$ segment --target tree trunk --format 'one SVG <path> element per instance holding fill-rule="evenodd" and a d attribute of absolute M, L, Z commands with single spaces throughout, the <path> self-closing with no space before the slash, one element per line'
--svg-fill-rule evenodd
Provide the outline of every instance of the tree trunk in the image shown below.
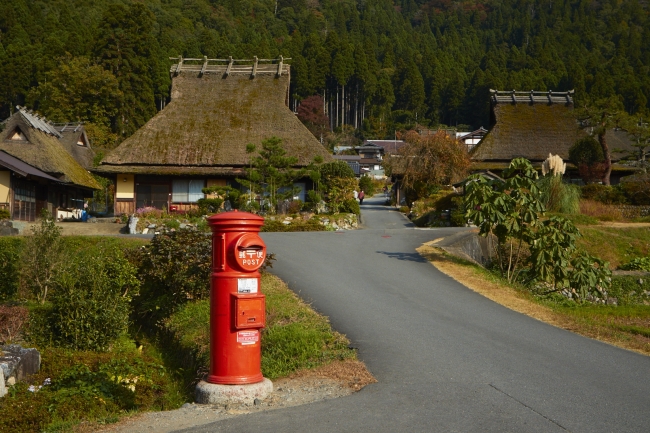
<path fill-rule="evenodd" d="M 338 87 L 337 85 L 336 94 L 336 118 L 335 127 L 338 127 L 339 125 L 339 106 L 340 108 L 339 100 L 339 96 Z"/>
<path fill-rule="evenodd" d="M 345 86 L 343 85 L 341 91 L 341 125 L 342 127 L 345 123 Z"/>
<path fill-rule="evenodd" d="M 605 134 L 606 134 L 606 129 L 603 129 L 598 135 L 598 140 L 600 144 L 602 149 L 605 162 L 605 171 L 603 175 L 602 182 L 605 185 L 610 186 L 610 178 L 612 169 L 611 154 L 610 150 L 608 146 Z"/>

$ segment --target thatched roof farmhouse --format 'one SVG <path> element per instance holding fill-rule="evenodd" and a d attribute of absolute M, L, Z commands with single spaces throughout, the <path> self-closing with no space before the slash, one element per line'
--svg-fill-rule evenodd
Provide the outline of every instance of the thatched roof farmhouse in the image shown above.
<path fill-rule="evenodd" d="M 40 214 L 41 209 L 46 209 L 57 216 L 67 216 L 75 210 L 83 207 L 83 198 L 92 196 L 92 191 L 101 187 L 86 169 L 75 160 L 62 141 L 64 137 L 51 122 L 22 107 L 17 107 L 17 111 L 3 123 L 0 139 L 0 207 L 9 209 L 13 219 L 32 221 Z"/>
<path fill-rule="evenodd" d="M 527 92 L 491 90 L 491 120 L 492 126 L 486 135 L 470 152 L 474 170 L 490 170 L 498 172 L 507 167 L 512 159 L 522 157 L 531 161 L 534 166 L 539 166 L 551 154 L 558 155 L 566 161 L 569 156 L 569 150 L 579 138 L 583 137 L 590 132 L 580 128 L 574 113 L 573 91 L 563 92 L 543 92 L 531 91 Z M 619 131 L 607 131 L 607 138 L 611 148 L 613 162 L 620 160 L 631 147 L 624 134 Z M 619 164 L 613 164 L 612 183 L 622 175 L 630 174 L 630 168 Z M 577 178 L 574 166 L 568 164 L 570 171 L 569 175 Z"/>
<path fill-rule="evenodd" d="M 267 61 L 255 59 L 246 61 L 209 59 L 180 59 L 169 69 L 172 76 L 171 102 L 148 122 L 107 156 L 96 170 L 105 175 L 115 175 L 117 188 L 116 213 L 129 213 L 144 205 L 180 209 L 202 197 L 201 188 L 212 185 L 229 183 L 237 176 L 242 176 L 252 157 L 246 153 L 246 145 L 251 142 L 259 147 L 262 141 L 273 136 L 281 138 L 288 155 L 298 156 L 298 166 L 306 166 L 319 154 L 326 161 L 332 157 L 287 106 L 290 76 L 290 68 L 281 58 Z"/>

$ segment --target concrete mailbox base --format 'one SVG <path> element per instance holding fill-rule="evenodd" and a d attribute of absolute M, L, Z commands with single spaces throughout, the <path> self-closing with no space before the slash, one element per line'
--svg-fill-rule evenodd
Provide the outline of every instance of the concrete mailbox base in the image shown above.
<path fill-rule="evenodd" d="M 262 382 L 252 384 L 234 385 L 230 385 L 212 384 L 201 380 L 197 385 L 195 391 L 195 397 L 196 403 L 203 404 L 219 404 L 240 403 L 253 404 L 256 398 L 262 400 L 272 393 L 273 389 L 273 383 L 268 379 L 264 378 Z"/>

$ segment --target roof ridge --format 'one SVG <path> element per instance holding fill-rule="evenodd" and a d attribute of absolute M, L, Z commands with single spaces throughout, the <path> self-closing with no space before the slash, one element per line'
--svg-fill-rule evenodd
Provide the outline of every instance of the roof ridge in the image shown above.
<path fill-rule="evenodd" d="M 573 98 L 576 90 L 572 90 L 561 92 L 551 90 L 545 91 L 537 91 L 533 90 L 527 91 L 507 90 L 498 90 L 490 89 L 491 101 L 493 104 L 502 103 L 549 103 L 547 104 L 558 103 L 573 104 Z"/>
<path fill-rule="evenodd" d="M 54 136 L 58 138 L 62 138 L 62 136 L 54 127 L 52 123 L 47 120 L 44 116 L 40 116 L 36 113 L 24 107 L 17 105 L 16 108 L 19 112 L 32 127 L 48 134 Z"/>

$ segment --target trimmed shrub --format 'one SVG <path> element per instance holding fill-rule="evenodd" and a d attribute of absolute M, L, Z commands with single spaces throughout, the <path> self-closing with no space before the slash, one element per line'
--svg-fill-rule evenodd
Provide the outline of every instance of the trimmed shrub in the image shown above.
<path fill-rule="evenodd" d="M 4 208 L 0 209 L 0 220 L 10 219 L 11 217 L 9 210 L 8 210 Z"/>
<path fill-rule="evenodd" d="M 219 198 L 202 198 L 197 201 L 201 215 L 205 215 L 210 214 L 218 212 L 225 199 Z"/>
<path fill-rule="evenodd" d="M 360 206 L 358 201 L 354 199 L 347 199 L 349 200 L 345 200 L 340 208 L 340 212 L 343 213 L 353 213 L 359 216 L 360 212 Z"/>

